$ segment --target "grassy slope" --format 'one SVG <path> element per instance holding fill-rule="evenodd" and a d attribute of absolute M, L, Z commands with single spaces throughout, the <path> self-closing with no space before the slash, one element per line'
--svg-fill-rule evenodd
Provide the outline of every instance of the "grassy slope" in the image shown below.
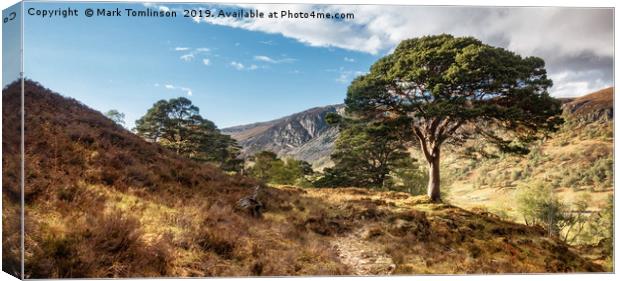
<path fill-rule="evenodd" d="M 613 193 L 612 173 L 610 169 L 613 162 L 613 121 L 600 114 L 613 107 L 613 89 L 609 88 L 573 100 L 565 104 L 564 117 L 566 121 L 559 131 L 551 135 L 545 140 L 533 146 L 527 156 L 517 156 L 503 155 L 496 159 L 466 160 L 450 156 L 445 159 L 444 164 L 446 172 L 451 175 L 452 183 L 447 189 L 448 201 L 463 207 L 485 207 L 504 216 L 520 221 L 520 217 L 516 211 L 514 197 L 519 185 L 542 181 L 552 186 L 558 196 L 568 203 L 574 202 L 585 194 L 591 197 L 591 210 L 598 210 L 604 203 L 606 198 Z M 598 177 L 597 172 L 608 172 Z"/>
<path fill-rule="evenodd" d="M 422 198 L 394 192 L 379 192 L 357 189 L 302 189 L 291 187 L 266 187 L 259 198 L 267 204 L 264 216 L 258 220 L 232 208 L 237 199 L 250 193 L 256 181 L 244 177 L 225 175 L 216 168 L 182 159 L 156 145 L 147 143 L 76 101 L 63 98 L 33 83 L 27 83 L 26 91 L 26 277 L 229 276 L 262 275 L 305 275 L 503 272 L 534 272 L 599 271 L 603 268 L 580 257 L 564 244 L 546 237 L 542 230 L 505 221 L 485 212 L 472 212 L 444 204 L 429 204 Z M 3 91 L 3 102 L 8 106 L 17 101 L 19 88 L 14 85 Z M 15 211 L 14 195 L 4 190 L 5 212 Z M 14 174 L 3 174 L 4 186 L 16 186 Z M 3 138 L 8 141 L 17 138 L 17 132 L 7 131 Z M 3 255 L 4 264 L 15 264 L 15 256 Z M 3 219 L 5 229 L 15 228 L 14 222 Z M 14 241 L 15 236 L 7 235 L 3 241 Z M 9 160 L 16 155 L 3 155 Z"/>
<path fill-rule="evenodd" d="M 473 212 L 445 204 L 433 204 L 428 202 L 425 196 L 411 196 L 405 193 L 370 191 L 363 189 L 347 188 L 345 189 L 314 189 L 303 191 L 303 198 L 316 198 L 323 205 L 310 208 L 294 217 L 303 217 L 317 209 L 329 208 L 319 213 L 319 221 L 323 221 L 318 230 L 328 229 L 327 234 L 335 237 L 330 241 L 337 244 L 343 238 L 354 237 L 345 241 L 364 241 L 361 247 L 369 249 L 368 253 L 362 250 L 362 255 L 379 256 L 386 255 L 396 266 L 392 269 L 379 266 L 366 272 L 374 274 L 389 272 L 396 274 L 422 273 L 424 274 L 528 272 L 596 271 L 601 269 L 582 259 L 562 243 L 546 237 L 543 230 L 505 221 L 487 212 Z"/>
<path fill-rule="evenodd" d="M 608 195 L 613 194 L 613 186 L 609 183 L 579 183 L 578 180 L 571 181 L 571 175 L 581 171 L 586 171 L 601 159 L 608 159 L 612 157 L 613 149 L 613 139 L 606 134 L 595 138 L 587 136 L 587 130 L 611 132 L 613 123 L 606 124 L 590 124 L 585 127 L 567 127 L 554 135 L 537 148 L 536 152 L 525 157 L 509 156 L 474 164 L 474 168 L 460 177 L 447 188 L 448 201 L 460 206 L 468 208 L 475 207 L 485 207 L 494 212 L 508 216 L 518 221 L 522 219 L 517 212 L 514 200 L 519 184 L 525 184 L 540 180 L 554 186 L 557 193 L 564 201 L 570 203 L 575 201 L 585 194 L 591 196 L 591 210 L 598 210 L 603 206 Z"/>
<path fill-rule="evenodd" d="M 506 219 L 523 223 L 523 218 L 517 209 L 516 196 L 519 191 L 519 186 L 542 182 L 553 187 L 555 193 L 564 203 L 572 205 L 579 200 L 586 198 L 588 202 L 588 211 L 596 212 L 605 206 L 608 196 L 613 195 L 613 121 L 607 114 L 613 111 L 613 88 L 608 88 L 573 100 L 565 104 L 564 117 L 566 122 L 560 130 L 534 146 L 529 154 L 522 157 L 505 155 L 497 159 L 465 160 L 454 157 L 445 159 L 444 170 L 451 175 L 450 184 L 446 189 L 446 201 L 466 209 L 483 208 Z M 574 244 L 597 244 L 598 241 L 575 239 Z"/>

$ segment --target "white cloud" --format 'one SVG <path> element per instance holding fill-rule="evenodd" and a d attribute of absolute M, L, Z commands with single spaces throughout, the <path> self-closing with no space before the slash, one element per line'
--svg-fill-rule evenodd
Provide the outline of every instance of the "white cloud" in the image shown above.
<path fill-rule="evenodd" d="M 354 61 L 355 63 L 355 59 L 354 58 L 344 57 L 344 61 L 353 63 Z"/>
<path fill-rule="evenodd" d="M 360 71 L 349 70 L 342 67 L 338 68 L 340 69 L 328 69 L 325 71 L 329 72 L 333 72 L 337 73 L 338 77 L 334 80 L 340 83 L 347 84 L 351 82 L 355 77 L 366 74 L 366 72 Z"/>
<path fill-rule="evenodd" d="M 192 90 L 192 89 L 185 87 L 184 87 L 179 88 L 183 91 L 185 91 L 187 96 L 191 96 L 193 95 Z"/>
<path fill-rule="evenodd" d="M 613 84 L 596 77 L 601 77 L 601 74 L 595 71 L 577 72 L 567 71 L 551 75 L 549 76 L 554 82 L 553 95 L 557 97 L 572 97 L 579 96 L 599 90 L 608 87 L 613 86 Z M 584 78 L 584 76 L 588 76 L 593 78 Z"/>
<path fill-rule="evenodd" d="M 612 38 L 613 40 L 612 10 L 543 7 L 529 8 L 442 7 L 359 5 L 281 5 L 247 4 L 240 7 L 274 10 L 283 10 L 335 12 L 355 13 L 355 19 L 338 21 L 329 20 L 315 21 L 283 18 L 277 19 L 258 19 L 204 18 L 203 22 L 262 32 L 282 35 L 312 46 L 335 47 L 375 54 L 392 48 L 402 40 L 429 34 L 448 33 L 461 36 L 467 35 L 476 37 L 484 41 L 498 44 L 520 53 L 530 54 L 539 49 L 557 50 L 561 52 L 574 53 L 589 50 L 608 55 L 613 52 Z M 260 41 L 265 44 L 274 44 L 270 41 Z"/>
<path fill-rule="evenodd" d="M 271 59 L 270 57 L 264 56 L 258 55 L 260 56 L 255 56 L 254 59 L 257 60 L 266 62 L 271 63 L 275 63 L 275 60 Z"/>
<path fill-rule="evenodd" d="M 259 66 L 252 64 L 248 66 L 236 61 L 232 61 L 230 64 L 232 67 L 240 71 L 245 70 L 249 70 L 247 71 L 254 70 L 255 70 L 259 68 Z"/>
<path fill-rule="evenodd" d="M 180 59 L 187 62 L 190 61 L 192 61 L 194 59 L 194 55 L 193 53 L 190 53 L 180 56 Z"/>
<path fill-rule="evenodd" d="M 172 10 L 169 7 L 161 5 L 159 5 L 152 3 L 143 3 L 143 6 L 151 8 L 156 8 L 162 11 L 167 12 Z"/>
<path fill-rule="evenodd" d="M 259 66 L 254 64 L 246 65 L 242 63 L 236 61 L 232 61 L 231 63 L 230 61 L 230 66 L 231 66 L 235 69 L 240 71 L 243 70 L 255 70 L 259 68 Z"/>
<path fill-rule="evenodd" d="M 210 65 L 210 60 L 206 58 L 202 60 L 204 65 Z"/>
<path fill-rule="evenodd" d="M 295 59 L 290 58 L 274 59 L 267 56 L 261 55 L 256 55 L 258 56 L 254 56 L 254 58 L 255 60 L 269 63 L 274 64 L 286 63 L 290 63 L 295 61 Z"/>
<path fill-rule="evenodd" d="M 354 13 L 355 18 L 350 20 L 322 20 L 302 19 L 204 18 L 197 21 L 247 30 L 281 35 L 315 47 L 332 47 L 378 55 L 383 55 L 392 51 L 401 40 L 427 35 L 447 33 L 457 36 L 473 36 L 486 43 L 508 49 L 524 56 L 539 56 L 546 60 L 550 76 L 556 76 L 560 73 L 573 70 L 565 67 L 566 61 L 587 54 L 609 62 L 613 62 L 613 9 L 546 7 L 496 7 L 396 6 L 364 5 L 282 5 L 246 4 L 238 6 L 251 9 L 268 10 L 280 10 Z M 597 68 L 601 64 L 588 64 L 584 66 L 588 71 L 601 70 L 604 85 L 612 83 L 613 63 L 607 63 L 604 69 Z M 572 75 L 563 82 L 578 85 L 589 84 L 588 88 L 597 87 L 599 78 L 585 77 Z M 557 82 L 551 91 L 556 96 L 567 92 Z M 260 41 L 264 44 L 275 44 L 271 41 Z M 579 87 L 572 87 L 577 92 Z"/>
<path fill-rule="evenodd" d="M 180 91 L 184 92 L 187 96 L 192 96 L 193 94 L 192 88 L 180 86 L 176 86 L 171 84 L 165 84 L 164 86 L 167 90 Z M 155 87 L 157 87 L 160 85 L 157 83 L 156 82 Z"/>
<path fill-rule="evenodd" d="M 236 69 L 238 70 L 242 70 L 246 67 L 243 64 L 235 61 L 232 61 L 230 65 Z"/>
<path fill-rule="evenodd" d="M 186 47 L 176 47 L 175 50 L 178 51 L 191 51 L 181 56 L 180 55 L 180 59 L 186 62 L 192 61 L 198 53 L 210 52 L 210 49 L 204 47 L 193 49 Z"/>

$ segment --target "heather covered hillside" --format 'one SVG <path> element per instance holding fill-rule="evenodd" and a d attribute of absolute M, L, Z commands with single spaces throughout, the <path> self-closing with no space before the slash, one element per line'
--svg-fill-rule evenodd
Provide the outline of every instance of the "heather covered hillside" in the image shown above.
<path fill-rule="evenodd" d="M 25 102 L 25 129 L 26 161 L 25 196 L 26 208 L 25 273 L 28 278 L 59 277 L 226 276 L 336 275 L 375 274 L 542 272 L 588 272 L 605 270 L 575 249 L 538 226 L 529 226 L 505 220 L 482 209 L 465 210 L 449 204 L 431 202 L 425 197 L 399 192 L 352 188 L 302 188 L 285 185 L 268 185 L 239 173 L 226 173 L 209 163 L 180 156 L 168 148 L 145 140 L 77 101 L 62 96 L 32 81 L 26 81 Z M 15 196 L 16 176 L 9 157 L 5 154 L 3 181 L 4 214 L 14 213 L 19 196 Z M 238 207 L 237 200 L 253 194 L 256 185 L 261 186 L 256 197 L 262 204 L 258 217 Z M 3 90 L 3 107 L 14 108 L 19 106 L 19 84 L 14 83 Z M 15 272 L 16 256 L 7 252 L 18 238 L 5 234 L 4 271 Z M 3 126 L 4 151 L 14 150 L 19 131 Z M 15 221 L 5 216 L 2 223 L 5 230 L 16 229 Z M 14 120 L 9 111 L 4 110 L 3 120 Z"/>
<path fill-rule="evenodd" d="M 611 218 L 604 214 L 613 213 L 613 198 L 614 190 L 613 173 L 614 157 L 613 108 L 614 88 L 608 88 L 589 94 L 564 101 L 562 117 L 565 121 L 558 131 L 531 146 L 529 154 L 520 157 L 505 155 L 487 158 L 456 157 L 455 154 L 448 156 L 444 164 L 447 171 L 446 182 L 450 184 L 446 191 L 447 201 L 464 208 L 483 208 L 504 218 L 525 224 L 527 218 L 517 199 L 529 188 L 545 188 L 561 203 L 566 212 L 572 213 L 570 219 L 578 222 L 575 226 L 563 228 L 561 236 L 566 241 L 585 250 L 601 263 L 611 266 L 612 247 Z M 600 231 L 604 224 L 607 230 Z"/>
<path fill-rule="evenodd" d="M 446 166 L 451 172 L 449 180 L 454 182 L 449 192 L 455 202 L 464 205 L 483 205 L 501 197 L 512 200 L 504 194 L 517 191 L 520 186 L 541 182 L 553 188 L 567 200 L 574 200 L 581 196 L 588 196 L 591 203 L 590 208 L 596 209 L 604 204 L 608 195 L 613 195 L 613 87 L 567 101 L 563 105 L 563 117 L 565 121 L 558 131 L 550 135 L 532 146 L 529 153 L 521 158 L 504 154 L 497 157 L 473 159 L 465 157 L 447 157 Z M 518 216 L 516 208 L 507 208 L 504 202 L 497 201 L 498 207 L 490 206 L 498 211 Z"/>

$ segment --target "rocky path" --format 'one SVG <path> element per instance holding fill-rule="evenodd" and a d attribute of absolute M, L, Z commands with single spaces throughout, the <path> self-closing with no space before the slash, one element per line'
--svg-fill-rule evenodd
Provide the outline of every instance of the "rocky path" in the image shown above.
<path fill-rule="evenodd" d="M 395 267 L 390 256 L 385 253 L 382 245 L 366 239 L 367 233 L 365 229 L 361 229 L 344 236 L 335 238 L 332 242 L 332 246 L 337 252 L 342 262 L 351 267 L 353 275 L 389 275 L 394 271 Z"/>

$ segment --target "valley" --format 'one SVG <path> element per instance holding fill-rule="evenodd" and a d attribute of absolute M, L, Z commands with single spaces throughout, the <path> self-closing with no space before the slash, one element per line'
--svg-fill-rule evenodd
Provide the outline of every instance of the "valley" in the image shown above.
<path fill-rule="evenodd" d="M 606 261 L 595 254 L 586 255 L 578 248 L 548 234 L 542 227 L 524 225 L 504 206 L 511 206 L 512 187 L 483 186 L 475 182 L 488 164 L 502 170 L 528 160 L 507 158 L 472 166 L 451 184 L 444 203 L 430 202 L 427 197 L 389 190 L 354 188 L 303 188 L 291 185 L 269 184 L 238 174 L 224 173 L 217 167 L 184 158 L 154 143 L 148 142 L 77 101 L 64 97 L 29 80 L 25 86 L 26 128 L 26 265 L 28 278 L 55 277 L 147 277 L 351 275 L 588 272 L 607 271 Z M 338 112 L 342 106 L 315 109 L 274 122 L 261 123 L 223 130 L 238 138 L 246 153 L 271 147 L 283 155 L 326 154 L 336 133 L 320 122 L 327 112 Z M 17 212 L 17 178 L 12 168 L 17 162 L 17 131 L 3 131 L 5 158 L 3 203 L 7 214 Z M 587 159 L 596 160 L 610 151 L 609 136 L 604 133 L 597 140 L 573 138 L 567 141 L 603 155 L 589 153 L 566 162 L 588 164 Z M 235 208 L 237 199 L 251 194 L 255 185 L 263 186 L 257 198 L 266 205 L 261 217 L 255 218 Z M 3 91 L 4 121 L 10 124 L 18 117 L 5 109 L 18 108 L 19 84 L 13 84 Z M 553 155 L 567 145 L 561 136 L 569 137 L 572 131 L 566 130 L 542 145 L 543 155 Z M 593 201 L 597 202 L 614 190 L 604 183 L 591 190 Z M 532 177 L 544 177 L 542 170 L 553 171 L 543 164 L 555 158 L 546 156 Z M 8 249 L 14 252 L 18 238 L 8 234 L 3 241 Z M 17 222 L 3 216 L 5 230 L 17 229 Z M 9 254 L 2 259 L 5 265 L 18 265 Z M 294 154 L 302 150 L 318 152 Z"/>

